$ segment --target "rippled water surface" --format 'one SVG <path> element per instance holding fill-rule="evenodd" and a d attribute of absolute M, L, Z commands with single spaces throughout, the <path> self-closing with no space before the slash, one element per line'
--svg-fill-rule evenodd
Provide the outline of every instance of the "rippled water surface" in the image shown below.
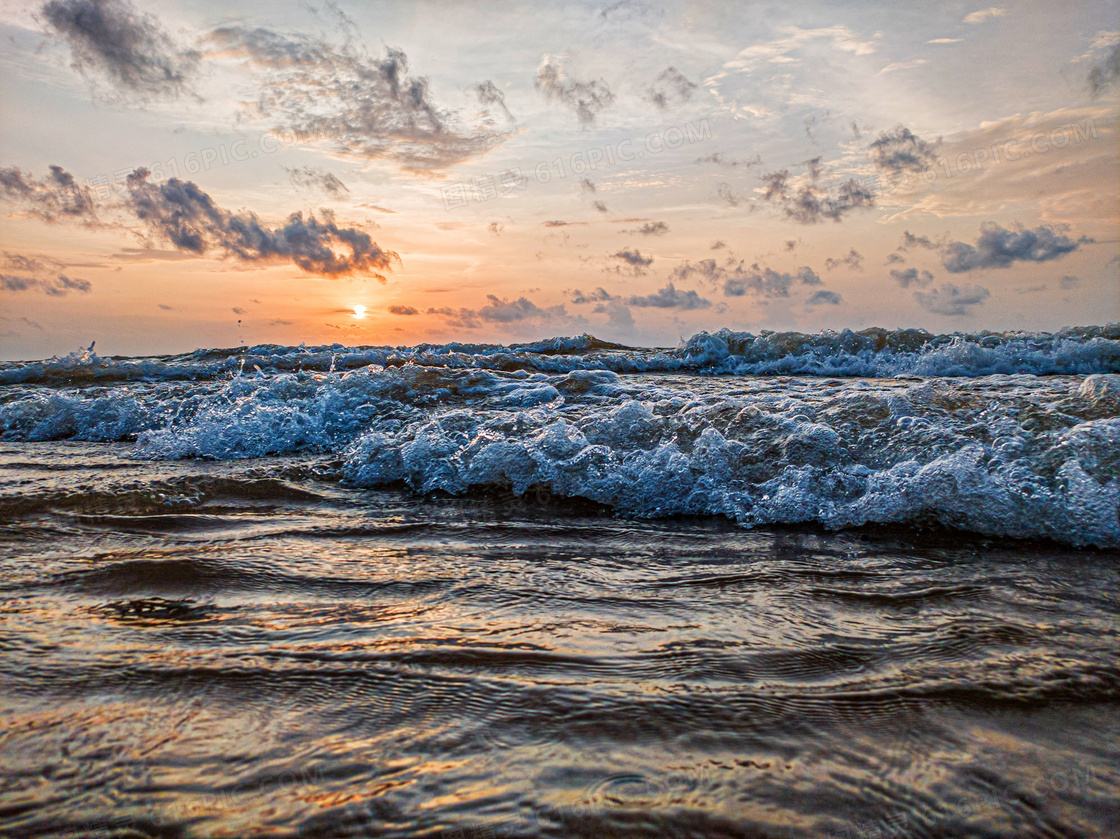
<path fill-rule="evenodd" d="M 3 648 L 0 833 L 15 836 L 1107 836 L 1116 831 L 1120 790 L 1120 567 L 1117 554 L 916 529 L 843 531 L 755 528 L 711 518 L 622 519 L 600 505 L 556 498 L 540 487 L 521 497 L 495 489 L 458 498 L 344 486 L 330 457 L 310 454 L 235 461 L 136 461 L 129 443 L 3 443 L 0 474 L 5 516 L 0 534 L 0 643 Z"/>
<path fill-rule="evenodd" d="M 91 353 L 0 368 L 0 836 L 299 837 L 1100 837 L 1120 834 L 1120 326 L 1030 334 L 932 336 L 920 331 L 698 335 L 673 350 L 633 350 L 583 337 L 512 347 L 469 345 L 412 348 L 255 347 L 146 359 L 102 359 Z"/>

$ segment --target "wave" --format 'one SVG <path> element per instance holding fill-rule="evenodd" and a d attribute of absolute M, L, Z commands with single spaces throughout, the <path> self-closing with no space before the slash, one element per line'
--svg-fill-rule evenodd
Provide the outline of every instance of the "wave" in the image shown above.
<path fill-rule="evenodd" d="M 336 476 L 354 487 L 403 485 L 419 493 L 462 494 L 489 487 L 585 499 L 631 516 L 720 515 L 748 526 L 812 522 L 832 529 L 874 523 L 936 523 L 998 536 L 1051 539 L 1077 546 L 1120 547 L 1120 374 L 1077 376 L 990 375 L 977 378 L 842 378 L 702 377 L 657 367 L 657 375 L 623 375 L 607 369 L 483 369 L 464 360 L 510 358 L 517 354 L 443 347 L 444 365 L 410 363 L 313 370 L 290 367 L 186 384 L 175 379 L 65 388 L 9 386 L 0 403 L 0 438 L 23 441 L 65 439 L 132 442 L 134 457 L 146 459 L 198 458 L 229 460 L 304 452 L 326 453 Z M 973 373 L 996 357 L 1034 365 L 1024 337 L 963 345 L 959 336 L 917 355 L 909 370 L 940 358 L 940 369 L 957 370 L 971 357 Z M 1100 366 L 1114 340 L 1097 333 L 1034 339 L 1038 358 Z M 569 339 L 533 345 L 534 364 L 598 363 L 633 352 Z M 723 333 L 693 338 L 672 357 L 743 364 L 763 336 L 723 357 L 729 338 Z M 909 339 L 891 332 L 895 345 L 874 351 L 902 355 Z M 802 344 L 819 349 L 822 335 Z M 213 350 L 199 363 L 215 363 Z"/>
<path fill-rule="evenodd" d="M 368 367 L 418 366 L 560 373 L 576 370 L 606 370 L 617 373 L 683 372 L 704 375 L 789 375 L 835 377 L 890 377 L 904 375 L 951 377 L 1021 374 L 1038 375 L 1120 373 L 1120 323 L 1106 326 L 1067 328 L 1054 333 L 1015 332 L 935 335 L 919 329 L 886 330 L 881 328 L 812 334 L 765 331 L 758 335 L 722 329 L 715 333 L 701 332 L 671 349 L 625 347 L 586 335 L 510 345 L 455 343 L 409 347 L 284 346 L 266 345 L 233 349 L 207 349 L 185 354 L 144 358 L 102 358 L 88 351 L 41 361 L 0 363 L 0 384 L 43 384 L 68 385 L 141 381 L 202 381 L 255 372 L 330 372 Z"/>

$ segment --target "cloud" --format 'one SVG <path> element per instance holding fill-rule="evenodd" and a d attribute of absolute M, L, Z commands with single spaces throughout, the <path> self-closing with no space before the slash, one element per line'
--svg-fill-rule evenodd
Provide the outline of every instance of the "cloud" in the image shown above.
<path fill-rule="evenodd" d="M 784 244 L 784 251 L 791 253 L 795 251 L 801 240 L 786 240 Z"/>
<path fill-rule="evenodd" d="M 3 251 L 2 258 L 3 272 L 0 272 L 0 290 L 14 292 L 37 290 L 51 296 L 64 296 L 72 292 L 87 293 L 92 289 L 92 285 L 88 280 L 70 276 L 61 272 L 66 264 L 49 257 L 33 257 L 11 252 Z"/>
<path fill-rule="evenodd" d="M 581 305 L 595 302 L 599 303 L 613 300 L 618 298 L 612 295 L 600 286 L 596 290 L 586 295 L 578 289 L 571 292 L 570 297 L 572 303 L 576 305 Z"/>
<path fill-rule="evenodd" d="M 399 255 L 380 248 L 367 233 L 352 227 L 338 227 L 331 211 L 323 211 L 321 220 L 312 215 L 305 219 L 301 213 L 294 213 L 278 228 L 265 227 L 255 214 L 248 211 L 232 212 L 221 207 L 194 183 L 172 178 L 161 184 L 150 182 L 148 169 L 140 168 L 128 176 L 124 207 L 141 222 L 152 237 L 172 244 L 178 249 L 200 255 L 214 253 L 246 263 L 287 259 L 307 273 L 333 277 L 365 274 L 386 281 L 380 271 L 388 270 L 393 262 L 399 262 Z"/>
<path fill-rule="evenodd" d="M 370 209 L 387 214 L 397 214 L 397 211 L 382 207 L 370 202 L 365 202 L 357 205 L 357 206 Z"/>
<path fill-rule="evenodd" d="M 487 230 L 491 233 L 495 235 L 500 235 L 504 229 L 504 225 L 498 221 L 491 221 L 487 226 Z"/>
<path fill-rule="evenodd" d="M 914 292 L 914 298 L 921 307 L 932 313 L 953 316 L 969 314 L 971 307 L 982 305 L 991 296 L 987 288 L 972 285 L 959 287 L 951 283 L 946 283 L 936 289 Z"/>
<path fill-rule="evenodd" d="M 158 304 L 158 308 L 165 311 L 172 311 L 173 309 L 174 308 L 169 305 L 165 304 Z"/>
<path fill-rule="evenodd" d="M 45 180 L 39 180 L 15 167 L 0 168 L 0 198 L 12 203 L 22 205 L 30 215 L 51 223 L 67 220 L 79 220 L 88 226 L 97 226 L 98 221 L 92 192 L 88 187 L 78 184 L 72 175 L 59 166 L 51 165 L 49 169 L 50 173 Z"/>
<path fill-rule="evenodd" d="M 781 208 L 787 218 L 804 225 L 815 224 L 827 219 L 840 223 L 843 216 L 855 209 L 874 207 L 874 202 L 871 193 L 852 179 L 837 188 L 835 197 L 814 185 L 803 185 L 795 191 L 791 190 L 789 171 L 784 169 L 778 171 L 762 175 L 761 180 L 765 185 L 762 200 L 775 204 Z"/>
<path fill-rule="evenodd" d="M 553 228 L 569 226 L 577 226 L 586 225 L 586 222 L 572 222 L 561 220 L 547 220 L 541 224 L 546 227 Z"/>
<path fill-rule="evenodd" d="M 973 12 L 967 15 L 963 20 L 964 23 L 973 24 L 979 24 L 990 18 L 1002 16 L 1006 14 L 1006 9 L 1001 7 L 991 7 Z"/>
<path fill-rule="evenodd" d="M 630 268 L 632 272 L 635 276 L 646 273 L 644 269 L 648 268 L 654 260 L 652 256 L 648 257 L 642 255 L 638 249 L 625 248 L 609 256 L 609 258 L 619 261 Z M 615 266 L 616 273 L 621 266 Z"/>
<path fill-rule="evenodd" d="M 900 124 L 890 131 L 880 133 L 879 138 L 870 144 L 869 149 L 872 161 L 877 168 L 894 176 L 909 172 L 919 173 L 933 166 L 936 161 L 941 138 L 931 144 L 920 138 L 909 129 Z"/>
<path fill-rule="evenodd" d="M 638 228 L 620 231 L 627 233 L 638 234 L 648 236 L 658 236 L 667 234 L 670 229 L 666 222 L 660 221 L 645 222 Z"/>
<path fill-rule="evenodd" d="M 1105 55 L 1101 62 L 1092 67 L 1087 76 L 1087 81 L 1092 97 L 1096 98 L 1102 91 L 1120 79 L 1120 44 L 1113 44 Z"/>
<path fill-rule="evenodd" d="M 218 56 L 240 60 L 257 72 L 260 88 L 250 111 L 274 122 L 274 132 L 331 141 L 335 152 L 367 159 L 386 159 L 413 173 L 432 174 L 458 163 L 481 156 L 507 138 L 510 132 L 497 129 L 486 112 L 472 125 L 462 123 L 456 113 L 440 108 L 432 99 L 427 78 L 410 76 L 407 55 L 400 49 L 388 47 L 380 58 L 367 53 L 348 28 L 346 43 L 341 47 L 301 34 L 283 34 L 262 27 L 250 28 L 234 25 L 217 28 L 209 36 Z"/>
<path fill-rule="evenodd" d="M 893 252 L 887 255 L 886 264 L 905 264 L 906 259 L 897 253 Z"/>
<path fill-rule="evenodd" d="M 685 280 L 695 277 L 716 285 L 721 285 L 724 296 L 743 296 L 749 294 L 761 297 L 788 297 L 791 288 L 795 282 L 804 285 L 820 285 L 821 281 L 818 275 L 806 265 L 794 272 L 779 272 L 769 268 L 762 268 L 756 263 L 746 268 L 744 261 L 736 262 L 729 258 L 722 266 L 713 259 L 705 259 L 697 262 L 685 261 L 671 273 L 671 280 Z"/>
<path fill-rule="evenodd" d="M 625 301 L 628 305 L 643 308 L 649 307 L 660 308 L 674 308 L 685 310 L 705 309 L 711 307 L 711 301 L 701 297 L 695 290 L 679 291 L 671 282 L 653 294 L 643 296 L 635 295 L 630 297 Z"/>
<path fill-rule="evenodd" d="M 582 192 L 586 192 L 594 194 L 596 191 L 596 186 L 589 178 L 585 178 L 580 181 L 580 187 Z"/>
<path fill-rule="evenodd" d="M 923 287 L 928 285 L 933 281 L 934 277 L 929 271 L 920 271 L 916 268 L 911 267 L 907 269 L 893 269 L 889 272 L 892 279 L 899 283 L 904 289 L 912 285 Z"/>
<path fill-rule="evenodd" d="M 235 314 L 243 316 L 247 314 L 246 310 L 240 307 L 234 307 L 230 310 Z"/>
<path fill-rule="evenodd" d="M 964 40 L 960 38 L 937 38 L 926 41 L 927 44 L 948 44 L 959 43 Z"/>
<path fill-rule="evenodd" d="M 727 157 L 721 152 L 716 152 L 705 157 L 697 158 L 693 163 L 700 164 L 710 163 L 730 168 L 741 166 L 748 169 L 761 164 L 761 157 L 756 154 L 755 158 L 750 160 L 741 160 Z"/>
<path fill-rule="evenodd" d="M 710 248 L 712 250 L 718 250 L 723 249 L 727 247 L 726 243 L 722 240 L 716 240 L 711 243 Z"/>
<path fill-rule="evenodd" d="M 609 325 L 622 329 L 634 328 L 635 322 L 630 308 L 617 299 L 611 299 L 596 306 L 592 313 L 607 314 Z"/>
<path fill-rule="evenodd" d="M 465 308 L 453 309 L 449 307 L 440 307 L 438 308 L 427 308 L 426 314 L 438 316 L 445 318 L 448 325 L 454 328 L 467 329 L 475 329 L 480 328 L 482 324 L 478 317 L 478 313 L 471 309 Z"/>
<path fill-rule="evenodd" d="M 838 305 L 843 302 L 843 298 L 839 293 L 828 290 L 818 290 L 805 301 L 806 307 L 814 307 L 818 305 Z"/>
<path fill-rule="evenodd" d="M 926 236 L 913 234 L 906 230 L 904 230 L 899 246 L 898 250 L 907 251 L 913 247 L 920 247 L 926 249 L 935 249 L 940 247 L 940 243 L 935 242 Z"/>
<path fill-rule="evenodd" d="M 660 74 L 654 84 L 647 90 L 647 98 L 661 110 L 675 104 L 682 104 L 691 98 L 698 85 L 690 80 L 674 67 L 670 66 Z"/>
<path fill-rule="evenodd" d="M 486 80 L 474 85 L 474 90 L 480 103 L 484 106 L 490 106 L 497 105 L 505 115 L 510 122 L 514 121 L 511 113 L 506 105 L 505 100 L 504 93 L 495 86 L 492 81 Z"/>
<path fill-rule="evenodd" d="M 319 168 L 308 166 L 292 168 L 284 167 L 293 186 L 308 190 L 319 190 L 333 198 L 341 198 L 349 193 L 348 187 L 335 175 Z"/>
<path fill-rule="evenodd" d="M 1071 275 L 1065 275 L 1060 278 L 1060 287 L 1063 289 L 1073 289 L 1080 285 L 1080 280 L 1078 277 Z"/>
<path fill-rule="evenodd" d="M 846 265 L 853 270 L 862 270 L 863 266 L 862 262 L 863 258 L 859 252 L 852 248 L 846 256 L 837 259 L 830 258 L 826 259 L 826 270 L 832 270 L 842 265 Z"/>
<path fill-rule="evenodd" d="M 199 54 L 194 51 L 179 49 L 154 16 L 142 13 L 125 0 L 52 0 L 41 7 L 40 13 L 51 33 L 66 40 L 70 46 L 73 68 L 84 75 L 92 72 L 105 76 L 120 90 L 144 99 L 160 97 L 177 97 L 185 91 L 188 80 L 196 70 Z"/>
<path fill-rule="evenodd" d="M 722 202 L 733 208 L 738 206 L 738 200 L 731 188 L 730 184 L 723 182 L 718 185 L 717 190 L 717 195 Z"/>
<path fill-rule="evenodd" d="M 414 307 L 403 305 L 390 305 L 387 310 L 392 314 L 402 316 L 409 316 L 418 315 L 419 311 Z"/>
<path fill-rule="evenodd" d="M 1094 240 L 1084 236 L 1075 240 L 1043 226 L 1034 229 L 1007 230 L 994 222 L 984 222 L 981 226 L 981 234 L 974 246 L 961 242 L 948 242 L 940 250 L 943 266 L 951 273 L 962 273 L 980 269 L 1009 267 L 1016 261 L 1040 263 L 1058 259 L 1078 249 L 1081 244 L 1089 243 Z"/>
<path fill-rule="evenodd" d="M 563 57 L 545 54 L 542 58 L 537 75 L 536 86 L 548 99 L 557 101 L 575 112 L 581 125 L 585 127 L 592 125 L 597 115 L 614 102 L 614 96 L 605 80 L 599 79 L 586 82 L 569 78 L 565 69 Z"/>
<path fill-rule="evenodd" d="M 879 70 L 880 74 L 886 74 L 900 70 L 911 69 L 928 63 L 925 59 L 914 59 L 909 61 L 892 63 Z"/>

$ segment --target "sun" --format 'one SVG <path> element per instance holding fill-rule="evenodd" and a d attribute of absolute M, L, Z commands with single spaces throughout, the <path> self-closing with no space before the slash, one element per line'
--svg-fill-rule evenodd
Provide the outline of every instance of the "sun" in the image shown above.
<path fill-rule="evenodd" d="M 363 319 L 366 315 L 367 311 L 367 307 L 363 305 L 355 305 L 353 308 L 354 317 L 358 319 Z"/>

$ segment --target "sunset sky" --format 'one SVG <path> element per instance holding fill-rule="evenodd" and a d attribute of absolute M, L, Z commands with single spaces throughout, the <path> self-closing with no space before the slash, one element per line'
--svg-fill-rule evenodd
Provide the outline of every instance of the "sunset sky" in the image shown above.
<path fill-rule="evenodd" d="M 306 3 L 55 0 L 1 4 L 0 202 L 0 358 L 62 356 L 95 342 L 100 354 L 150 354 L 249 344 L 512 342 L 583 333 L 630 344 L 670 346 L 700 330 L 800 330 L 920 327 L 936 332 L 1053 328 L 1120 321 L 1120 82 L 1120 5 L 1113 1 L 1057 3 L 679 3 L 633 0 L 605 3 Z"/>

